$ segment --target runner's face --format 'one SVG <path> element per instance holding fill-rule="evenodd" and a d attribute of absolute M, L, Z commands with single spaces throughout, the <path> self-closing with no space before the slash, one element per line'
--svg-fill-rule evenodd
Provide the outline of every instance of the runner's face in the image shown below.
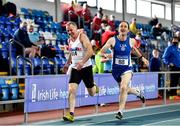
<path fill-rule="evenodd" d="M 126 22 L 122 22 L 121 24 L 120 22 L 119 29 L 119 33 L 122 35 L 127 35 L 128 31 L 129 33 L 128 24 Z"/>
<path fill-rule="evenodd" d="M 76 35 L 77 30 L 76 26 L 72 25 L 68 25 L 67 27 L 66 25 L 66 30 L 70 37 L 74 37 L 75 33 Z"/>

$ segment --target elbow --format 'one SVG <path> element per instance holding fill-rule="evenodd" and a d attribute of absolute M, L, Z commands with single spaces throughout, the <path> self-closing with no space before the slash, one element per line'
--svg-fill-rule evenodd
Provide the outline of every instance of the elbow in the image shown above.
<path fill-rule="evenodd" d="M 89 57 L 93 56 L 94 53 L 93 49 L 89 48 L 87 51 L 87 53 L 89 56 Z"/>
<path fill-rule="evenodd" d="M 93 56 L 94 54 L 93 49 L 90 54 L 90 56 Z"/>

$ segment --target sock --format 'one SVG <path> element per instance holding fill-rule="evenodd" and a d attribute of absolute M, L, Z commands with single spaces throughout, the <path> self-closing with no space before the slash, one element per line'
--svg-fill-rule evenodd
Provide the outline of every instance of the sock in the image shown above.
<path fill-rule="evenodd" d="M 70 115 L 74 116 L 74 113 L 72 112 L 70 112 Z"/>

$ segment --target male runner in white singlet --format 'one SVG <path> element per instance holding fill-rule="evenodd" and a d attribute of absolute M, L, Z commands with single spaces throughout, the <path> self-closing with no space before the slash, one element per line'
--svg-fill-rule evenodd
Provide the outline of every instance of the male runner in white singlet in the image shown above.
<path fill-rule="evenodd" d="M 62 118 L 66 121 L 68 121 L 73 122 L 74 120 L 75 99 L 79 83 L 80 83 L 82 79 L 87 89 L 90 96 L 92 96 L 96 95 L 94 94 L 99 92 L 99 90 L 97 86 L 94 83 L 92 68 L 91 56 L 93 55 L 93 51 L 92 46 L 89 39 L 88 39 L 87 35 L 80 30 L 77 29 L 77 25 L 73 22 L 68 22 L 66 26 L 67 33 L 68 33 L 70 37 L 68 41 L 69 43 L 69 51 L 70 53 L 66 63 L 64 67 L 64 71 L 66 71 L 70 63 L 72 68 L 70 72 L 69 89 L 69 98 L 68 96 L 69 104 L 69 112 Z"/>

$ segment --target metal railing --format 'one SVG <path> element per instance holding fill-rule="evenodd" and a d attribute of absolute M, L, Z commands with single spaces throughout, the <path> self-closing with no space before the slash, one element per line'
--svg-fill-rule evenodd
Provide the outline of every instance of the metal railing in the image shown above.
<path fill-rule="evenodd" d="M 9 64 L 10 74 L 11 77 L 12 73 L 12 65 L 11 67 L 12 61 L 12 44 L 16 43 L 18 45 L 22 47 L 23 51 L 23 57 L 25 57 L 25 48 L 23 44 L 22 44 L 18 41 L 14 39 L 10 39 L 9 43 L 10 41 L 9 46 Z M 24 68 L 25 70 L 25 66 L 24 64 Z"/>

